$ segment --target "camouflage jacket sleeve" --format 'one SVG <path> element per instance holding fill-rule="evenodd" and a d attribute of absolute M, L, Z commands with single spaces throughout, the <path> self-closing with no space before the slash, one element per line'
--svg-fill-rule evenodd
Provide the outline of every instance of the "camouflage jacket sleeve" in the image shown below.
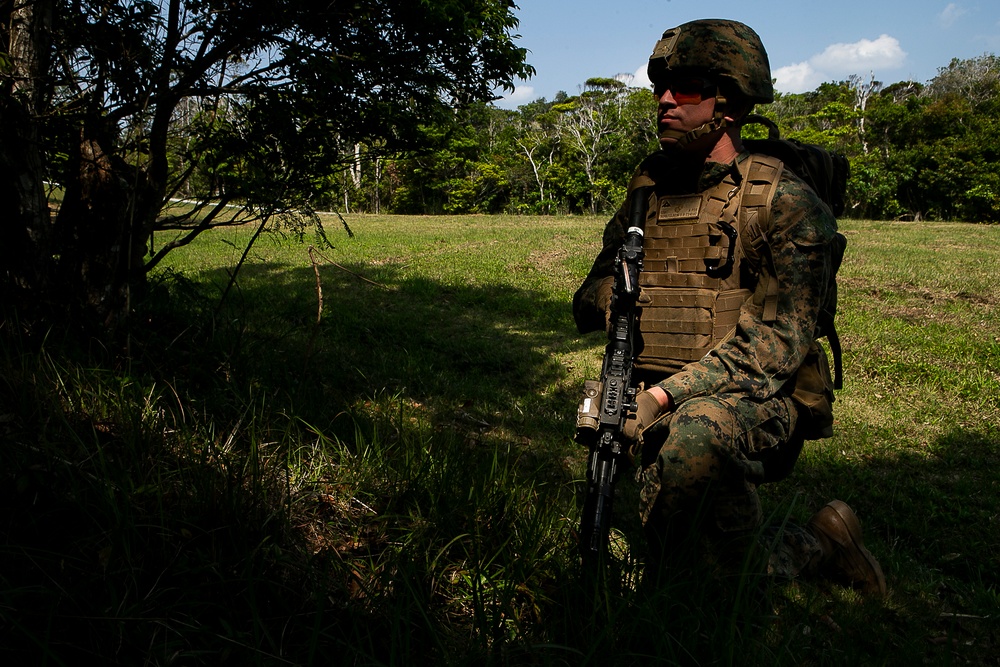
<path fill-rule="evenodd" d="M 831 212 L 812 191 L 797 178 L 786 171 L 780 180 L 771 208 L 772 221 L 768 241 L 779 289 L 776 320 L 765 323 L 763 315 L 766 285 L 764 280 L 759 281 L 751 298 L 743 305 L 734 336 L 716 347 L 700 360 L 689 364 L 659 384 L 679 403 L 693 397 L 725 393 L 739 393 L 757 399 L 765 399 L 776 395 L 788 379 L 797 371 L 815 337 L 819 313 L 825 298 L 832 270 L 831 243 L 836 230 L 836 221 Z"/>
<path fill-rule="evenodd" d="M 605 329 L 605 312 L 607 304 L 600 302 L 600 294 L 613 284 L 616 255 L 625 239 L 624 222 L 626 216 L 624 204 L 604 228 L 602 248 L 584 281 L 573 297 L 573 314 L 579 333 L 586 333 Z"/>

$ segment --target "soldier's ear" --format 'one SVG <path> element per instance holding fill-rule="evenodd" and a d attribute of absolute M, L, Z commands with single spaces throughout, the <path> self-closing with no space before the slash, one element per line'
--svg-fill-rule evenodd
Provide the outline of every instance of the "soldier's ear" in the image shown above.
<path fill-rule="evenodd" d="M 746 102 L 733 101 L 728 104 L 725 115 L 726 120 L 732 124 L 737 124 L 752 112 L 754 106 L 752 103 Z"/>

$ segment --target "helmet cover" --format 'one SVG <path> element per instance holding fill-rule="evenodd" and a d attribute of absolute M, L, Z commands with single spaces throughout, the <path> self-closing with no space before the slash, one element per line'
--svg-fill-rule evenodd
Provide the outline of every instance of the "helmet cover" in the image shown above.
<path fill-rule="evenodd" d="M 722 19 L 700 19 L 666 30 L 655 46 L 647 67 L 648 78 L 654 83 L 675 71 L 692 70 L 718 79 L 720 83 L 734 89 L 752 103 L 771 103 L 774 95 L 768 56 L 760 38 L 754 30 L 740 22 Z"/>

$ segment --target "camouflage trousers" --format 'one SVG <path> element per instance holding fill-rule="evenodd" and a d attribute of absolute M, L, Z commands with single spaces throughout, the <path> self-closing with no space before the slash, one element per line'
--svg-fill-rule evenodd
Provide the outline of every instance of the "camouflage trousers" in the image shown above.
<path fill-rule="evenodd" d="M 700 531 L 721 538 L 720 542 L 741 543 L 740 536 L 757 535 L 758 546 L 766 551 L 768 572 L 777 576 L 792 577 L 813 570 L 821 552 L 818 541 L 805 529 L 788 523 L 778 526 L 762 527 L 763 519 L 757 486 L 776 477 L 772 469 L 784 469 L 782 475 L 790 471 L 801 445 L 790 442 L 797 415 L 796 409 L 789 399 L 781 397 L 760 401 L 728 395 L 692 398 L 646 429 L 642 435 L 642 464 L 639 474 L 641 520 L 649 535 L 665 535 L 673 524 L 697 525 Z"/>

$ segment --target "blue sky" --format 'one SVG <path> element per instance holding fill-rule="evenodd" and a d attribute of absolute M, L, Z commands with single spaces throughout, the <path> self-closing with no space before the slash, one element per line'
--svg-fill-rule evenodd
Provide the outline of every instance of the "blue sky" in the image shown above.
<path fill-rule="evenodd" d="M 576 95 L 587 78 L 632 74 L 631 85 L 645 85 L 645 63 L 657 39 L 665 29 L 696 18 L 727 18 L 739 20 L 755 28 L 765 44 L 778 91 L 793 93 L 813 90 L 824 81 L 842 81 L 852 74 L 875 78 L 887 84 L 905 80 L 928 81 L 954 58 L 972 58 L 988 52 L 1000 54 L 1000 3 L 995 0 L 825 0 L 745 0 L 741 2 L 682 0 L 515 0 L 519 7 L 515 12 L 520 20 L 518 45 L 529 49 L 528 62 L 538 70 L 532 79 L 519 83 L 516 92 L 496 104 L 509 109 L 541 97 L 551 100 L 559 90 Z"/>

